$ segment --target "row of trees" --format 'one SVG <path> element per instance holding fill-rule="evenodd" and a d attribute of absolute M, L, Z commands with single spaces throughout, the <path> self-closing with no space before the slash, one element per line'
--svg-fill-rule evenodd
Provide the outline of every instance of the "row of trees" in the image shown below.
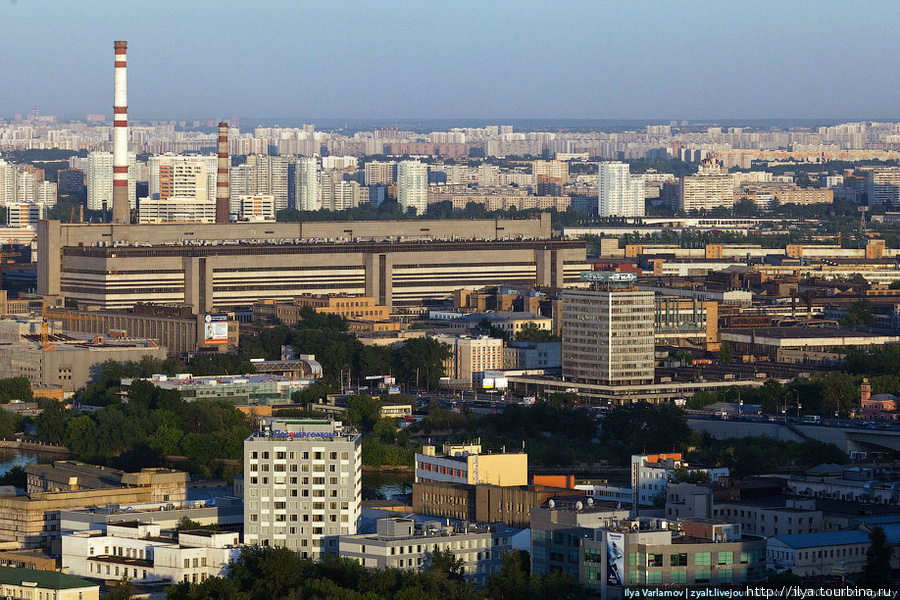
<path fill-rule="evenodd" d="M 327 556 L 316 562 L 301 557 L 294 551 L 284 548 L 260 547 L 243 547 L 239 558 L 224 577 L 213 577 L 201 583 L 183 582 L 167 588 L 168 600 L 432 600 L 438 598 L 446 600 L 477 600 L 482 599 L 529 600 L 542 597 L 563 600 L 577 600 L 586 597 L 584 589 L 574 583 L 572 577 L 558 572 L 547 577 L 530 574 L 528 554 L 522 551 L 506 555 L 499 573 L 491 577 L 485 590 L 480 591 L 464 580 L 463 563 L 450 551 L 433 550 L 428 556 L 425 568 L 419 572 L 399 569 L 369 570 L 351 560 Z"/>

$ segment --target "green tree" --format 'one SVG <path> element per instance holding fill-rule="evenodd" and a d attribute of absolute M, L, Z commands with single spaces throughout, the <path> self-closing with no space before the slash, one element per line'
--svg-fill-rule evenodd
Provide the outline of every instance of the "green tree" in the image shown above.
<path fill-rule="evenodd" d="M 0 485 L 11 485 L 24 490 L 27 489 L 27 475 L 23 466 L 19 465 L 16 465 L 0 477 Z"/>
<path fill-rule="evenodd" d="M 33 397 L 32 387 L 30 381 L 25 377 L 12 377 L 0 379 L 0 402 L 8 402 L 9 400 L 16 399 L 26 402 L 32 401 Z"/>
<path fill-rule="evenodd" d="M 353 425 L 361 431 L 365 433 L 371 432 L 376 422 L 380 419 L 381 402 L 377 399 L 367 395 L 353 395 L 348 398 L 347 403 L 347 409 L 345 415 L 349 424 Z"/>
<path fill-rule="evenodd" d="M 450 357 L 450 346 L 432 338 L 414 338 L 406 340 L 395 352 L 394 362 L 399 373 L 399 381 L 412 383 L 417 382 L 420 388 L 437 389 L 440 379 L 444 374 L 444 361 Z"/>
<path fill-rule="evenodd" d="M 529 600 L 533 598 L 532 594 L 530 572 L 530 560 L 528 552 L 517 550 L 504 554 L 502 563 L 498 572 L 490 577 L 486 586 L 487 597 L 508 600 Z"/>
<path fill-rule="evenodd" d="M 860 583 L 872 586 L 887 586 L 893 582 L 891 563 L 895 548 L 888 546 L 885 532 L 882 527 L 876 526 L 871 531 L 869 535 L 871 544 L 866 554 L 866 561 Z"/>
<path fill-rule="evenodd" d="M 842 325 L 848 327 L 866 326 L 870 327 L 875 325 L 875 319 L 872 304 L 869 300 L 861 299 L 855 302 L 849 307 L 847 315 L 841 321 Z"/>
<path fill-rule="evenodd" d="M 723 364 L 727 365 L 732 363 L 734 357 L 734 353 L 733 349 L 731 345 L 724 342 L 720 347 L 718 355 L 719 361 Z"/>
<path fill-rule="evenodd" d="M 72 411 L 66 409 L 64 405 L 58 401 L 53 399 L 38 398 L 37 401 L 42 410 L 41 414 L 36 419 L 36 424 L 39 438 L 45 442 L 58 445 L 64 443 L 66 428 L 66 422 L 72 417 Z"/>
<path fill-rule="evenodd" d="M 426 569 L 427 571 L 452 580 L 462 581 L 464 576 L 464 561 L 456 556 L 450 549 L 442 550 L 436 545 L 427 556 L 426 561 Z"/>
<path fill-rule="evenodd" d="M 525 323 L 516 335 L 516 340 L 521 341 L 529 341 L 539 343 L 559 341 L 559 337 L 555 335 L 549 330 L 541 328 L 536 323 Z"/>
<path fill-rule="evenodd" d="M 602 444 L 606 445 L 620 462 L 627 462 L 631 455 L 649 452 L 666 452 L 677 451 L 689 439 L 690 433 L 684 411 L 671 405 L 653 405 L 643 402 L 619 406 L 612 409 L 603 420 L 600 438 Z"/>
<path fill-rule="evenodd" d="M 110 593 L 104 596 L 104 600 L 131 600 L 133 597 L 133 591 L 131 582 L 128 580 L 127 576 L 124 576 L 115 586 Z"/>
<path fill-rule="evenodd" d="M 831 371 L 822 378 L 822 402 L 821 413 L 828 417 L 836 412 L 846 414 L 855 404 L 854 400 L 858 397 L 858 390 L 851 376 L 841 371 Z"/>

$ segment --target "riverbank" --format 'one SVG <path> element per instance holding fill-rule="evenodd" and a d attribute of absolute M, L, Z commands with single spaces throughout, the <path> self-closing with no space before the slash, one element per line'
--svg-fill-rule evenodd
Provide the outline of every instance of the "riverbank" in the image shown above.
<path fill-rule="evenodd" d="M 58 454 L 64 457 L 72 453 L 67 447 L 37 442 L 32 442 L 20 440 L 0 440 L 0 450 L 20 450 L 52 454 Z"/>

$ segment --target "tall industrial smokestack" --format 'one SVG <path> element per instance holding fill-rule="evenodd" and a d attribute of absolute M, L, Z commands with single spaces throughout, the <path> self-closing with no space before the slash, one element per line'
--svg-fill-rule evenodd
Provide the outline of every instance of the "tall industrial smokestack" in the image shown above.
<path fill-rule="evenodd" d="M 113 223 L 129 223 L 131 210 L 128 189 L 128 143 L 127 112 L 126 57 L 127 41 L 114 41 L 115 61 L 114 98 L 114 129 L 113 152 L 113 188 L 112 219 Z"/>
<path fill-rule="evenodd" d="M 217 176 L 216 199 L 216 223 L 230 223 L 230 196 L 229 173 L 228 132 L 228 124 L 224 122 L 220 122 L 218 126 Z"/>

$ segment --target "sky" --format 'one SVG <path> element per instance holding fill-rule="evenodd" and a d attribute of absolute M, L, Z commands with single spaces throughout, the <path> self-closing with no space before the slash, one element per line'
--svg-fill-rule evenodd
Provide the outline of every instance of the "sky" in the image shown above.
<path fill-rule="evenodd" d="M 307 120 L 328 119 L 638 119 L 668 121 L 672 119 L 799 119 L 898 120 L 900 113 L 900 3 L 895 0 L 706 0 L 538 0 L 179 0 L 89 0 L 0 0 L 0 117 L 38 110 L 42 113 L 82 119 L 86 113 L 113 113 L 113 40 L 128 40 L 129 117 L 134 120 L 239 118 Z"/>

